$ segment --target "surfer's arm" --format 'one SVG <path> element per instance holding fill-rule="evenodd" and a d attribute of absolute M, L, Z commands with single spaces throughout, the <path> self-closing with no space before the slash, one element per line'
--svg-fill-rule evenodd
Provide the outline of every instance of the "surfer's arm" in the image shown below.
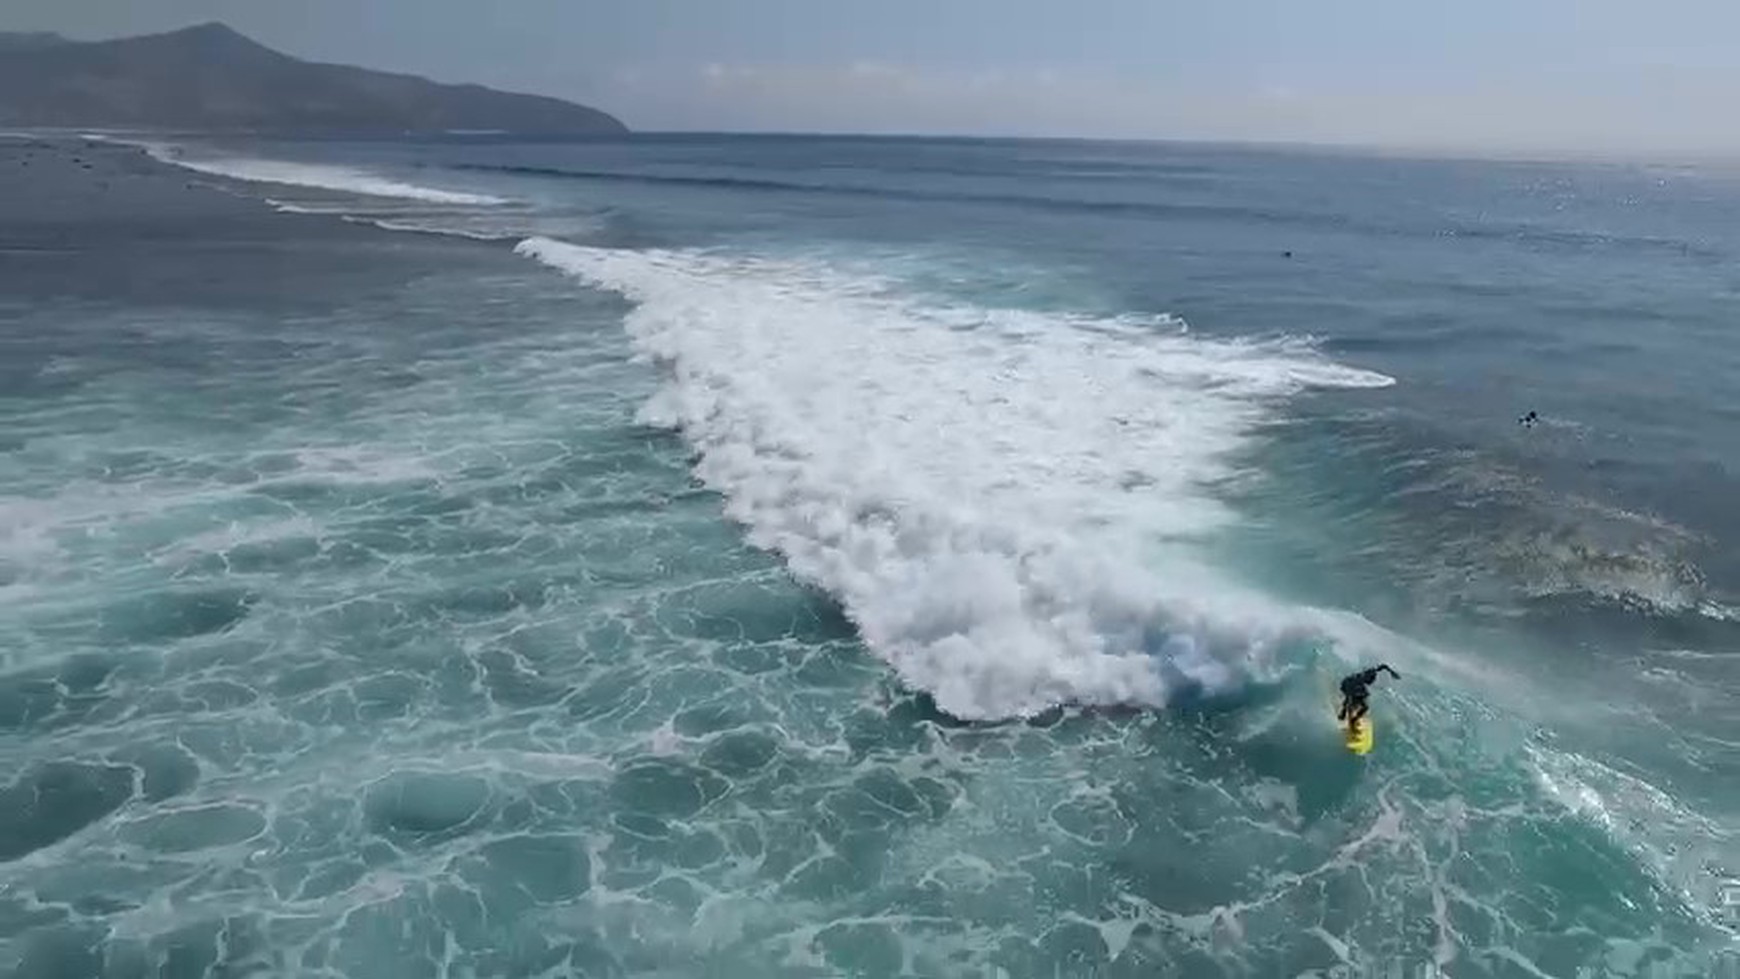
<path fill-rule="evenodd" d="M 1399 673 L 1387 664 L 1380 664 L 1377 670 L 1388 672 L 1391 677 L 1398 680 L 1401 678 Z"/>

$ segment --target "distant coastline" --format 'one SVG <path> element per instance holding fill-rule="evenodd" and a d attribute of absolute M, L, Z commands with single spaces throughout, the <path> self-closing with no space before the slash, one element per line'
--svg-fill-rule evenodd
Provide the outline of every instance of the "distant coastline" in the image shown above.
<path fill-rule="evenodd" d="M 622 135 L 630 131 L 621 120 L 599 109 L 551 97 L 504 92 L 472 84 L 442 84 L 415 76 L 304 61 L 264 46 L 219 23 L 210 23 L 167 33 L 93 42 L 74 41 L 54 34 L 0 34 L 0 128 L 134 129 L 263 134 L 288 132 L 342 135 L 436 135 L 537 133 L 551 135 Z"/>

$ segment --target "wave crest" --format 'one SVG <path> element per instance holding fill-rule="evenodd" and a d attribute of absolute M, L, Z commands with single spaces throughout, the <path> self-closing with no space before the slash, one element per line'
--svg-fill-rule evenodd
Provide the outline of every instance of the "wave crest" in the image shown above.
<path fill-rule="evenodd" d="M 189 158 L 180 148 L 148 143 L 144 148 L 154 158 L 162 162 L 198 172 L 245 181 L 307 187 L 372 197 L 403 199 L 437 204 L 467 206 L 493 206 L 509 203 L 506 199 L 495 196 L 438 189 L 394 180 L 364 171 L 341 166 L 238 157 Z"/>

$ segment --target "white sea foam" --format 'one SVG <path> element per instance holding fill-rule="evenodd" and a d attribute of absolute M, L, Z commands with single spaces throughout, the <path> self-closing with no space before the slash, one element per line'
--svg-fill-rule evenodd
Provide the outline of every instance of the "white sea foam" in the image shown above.
<path fill-rule="evenodd" d="M 469 229 L 456 226 L 450 219 L 440 224 L 428 224 L 350 213 L 357 209 L 352 205 L 311 205 L 289 202 L 273 198 L 265 198 L 266 202 L 281 213 L 335 217 L 347 223 L 365 225 L 389 231 L 466 238 L 482 241 L 503 241 L 519 239 L 523 235 L 504 230 L 489 231 Z"/>
<path fill-rule="evenodd" d="M 223 554 L 239 547 L 299 539 L 316 539 L 322 536 L 323 528 L 319 522 L 303 513 L 291 517 L 248 522 L 234 521 L 225 526 L 194 534 L 178 541 L 152 558 L 159 563 L 179 563 L 190 558 L 212 554 Z"/>
<path fill-rule="evenodd" d="M 288 202 L 273 198 L 265 198 L 265 202 L 281 213 L 312 215 L 342 216 L 347 212 L 347 208 L 338 206 L 313 206 Z"/>
<path fill-rule="evenodd" d="M 348 222 L 370 225 L 383 230 L 406 233 L 425 234 L 466 238 L 478 241 L 510 241 L 520 236 L 505 230 L 488 231 L 462 228 L 448 224 L 421 224 L 414 222 L 357 216 L 345 214 L 341 218 Z"/>
<path fill-rule="evenodd" d="M 1571 813 L 1598 827 L 1629 850 L 1690 908 L 1717 908 L 1723 896 L 1716 891 L 1726 882 L 1709 872 L 1715 867 L 1731 866 L 1737 852 L 1734 834 L 1646 780 L 1591 758 L 1530 744 L 1525 749 L 1536 779 L 1546 795 Z"/>
<path fill-rule="evenodd" d="M 406 199 L 448 205 L 487 206 L 508 203 L 502 197 L 438 189 L 391 179 L 357 169 L 339 166 L 241 157 L 190 158 L 178 148 L 157 144 L 142 144 L 155 159 L 194 171 L 246 181 L 308 187 L 375 197 Z"/>
<path fill-rule="evenodd" d="M 1176 695 L 1230 690 L 1272 668 L 1273 641 L 1304 619 L 1224 580 L 1191 555 L 1191 544 L 1234 518 L 1212 493 L 1217 482 L 1235 474 L 1232 458 L 1275 401 L 1308 387 L 1378 387 L 1391 379 L 1330 362 L 1301 343 L 1210 342 L 1142 323 L 914 301 L 875 281 L 811 266 L 668 252 L 613 251 L 532 238 L 519 251 L 636 301 L 627 325 L 639 349 L 668 366 L 670 381 L 644 410 L 646 421 L 680 429 L 702 453 L 697 473 L 722 493 L 754 544 L 780 551 L 796 574 L 836 594 L 875 651 L 954 716 L 980 718 L 1030 714 L 1057 703 L 1160 704 Z"/>

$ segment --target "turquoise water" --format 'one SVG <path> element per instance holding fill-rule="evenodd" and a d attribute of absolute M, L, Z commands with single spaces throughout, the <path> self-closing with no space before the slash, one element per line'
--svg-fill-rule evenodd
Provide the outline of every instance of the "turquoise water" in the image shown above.
<path fill-rule="evenodd" d="M 0 479 L 0 754 L 0 966 L 22 975 L 609 976 L 1718 975 L 1734 936 L 1721 899 L 1736 863 L 1736 412 L 1730 400 L 1740 185 L 1719 169 L 1401 160 L 1181 146 L 695 137 L 600 143 L 301 143 L 157 148 L 238 192 L 399 231 L 338 246 L 280 215 L 287 238 L 198 265 L 228 283 L 8 303 Z M 1378 686 L 1374 754 L 1347 756 L 1328 712 L 1339 674 L 1384 659 L 1405 678 Z M 143 282 L 213 258 L 181 239 L 128 273 Z"/>

